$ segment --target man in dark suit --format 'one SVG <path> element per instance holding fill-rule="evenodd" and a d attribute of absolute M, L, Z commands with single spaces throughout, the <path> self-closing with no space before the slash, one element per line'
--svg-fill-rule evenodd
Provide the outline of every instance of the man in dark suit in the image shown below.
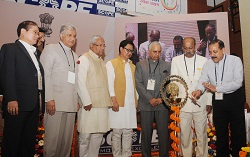
<path fill-rule="evenodd" d="M 136 66 L 135 76 L 136 82 L 136 88 L 139 95 L 139 107 L 141 119 L 142 135 L 141 139 L 142 151 L 142 157 L 151 157 L 151 145 L 152 133 L 153 129 L 152 125 L 155 120 L 156 123 L 159 142 L 159 149 L 160 157 L 167 157 L 169 156 L 168 152 L 169 148 L 168 146 L 169 142 L 168 143 L 169 138 L 168 127 L 169 113 L 167 107 L 163 103 L 160 94 L 160 90 L 162 81 L 170 74 L 170 64 L 160 59 L 162 50 L 160 42 L 153 41 L 155 42 L 150 43 L 148 53 L 149 58 L 139 62 Z"/>
<path fill-rule="evenodd" d="M 35 55 L 36 48 L 32 45 L 36 44 L 39 32 L 37 24 L 32 21 L 24 21 L 19 24 L 17 30 L 17 34 L 19 38 L 15 43 L 4 44 L 1 49 L 0 53 L 4 55 L 1 76 L 1 81 L 3 89 L 3 110 L 5 118 L 2 148 L 2 157 L 34 157 L 36 135 L 39 113 L 44 111 L 44 82 L 43 78 L 44 74 L 43 67 L 37 59 Z"/>

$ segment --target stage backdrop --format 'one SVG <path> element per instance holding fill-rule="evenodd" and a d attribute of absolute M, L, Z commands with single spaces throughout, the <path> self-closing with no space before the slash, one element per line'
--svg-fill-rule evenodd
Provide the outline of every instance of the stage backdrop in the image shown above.
<path fill-rule="evenodd" d="M 9 2 L 0 0 L 0 31 L 1 35 L 0 42 L 0 47 L 5 43 L 13 42 L 17 39 L 17 35 L 16 30 L 19 23 L 25 20 L 31 20 L 36 22 L 39 26 L 43 26 L 49 30 L 48 33 L 52 33 L 46 36 L 45 39 L 46 40 L 45 44 L 58 43 L 59 39 L 59 32 L 61 25 L 68 23 L 72 24 L 76 27 L 77 31 L 77 44 L 75 48 L 76 53 L 80 55 L 85 52 L 89 49 L 89 39 L 94 35 L 100 35 L 104 37 L 107 45 L 106 50 L 106 54 L 105 61 L 112 59 L 114 56 L 114 36 L 115 22 L 115 18 L 111 17 L 101 16 L 69 11 L 43 7 L 18 3 Z"/>

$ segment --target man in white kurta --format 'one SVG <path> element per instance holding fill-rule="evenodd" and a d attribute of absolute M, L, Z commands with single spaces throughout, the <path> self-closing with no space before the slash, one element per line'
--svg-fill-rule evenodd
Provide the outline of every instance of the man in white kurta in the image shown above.
<path fill-rule="evenodd" d="M 181 146 L 182 152 L 184 157 L 192 157 L 192 150 L 193 132 L 191 128 L 193 122 L 194 124 L 195 131 L 197 138 L 197 142 L 196 157 L 207 157 L 208 152 L 207 139 L 207 134 L 206 130 L 207 126 L 207 113 L 210 113 L 212 108 L 211 106 L 212 102 L 212 93 L 204 93 L 196 103 L 192 102 L 190 97 L 187 102 L 180 112 L 180 118 L 181 140 Z M 178 75 L 182 77 L 186 82 L 188 86 L 188 95 L 192 98 L 192 92 L 194 91 L 199 79 L 201 75 L 202 68 L 207 60 L 206 58 L 195 54 L 195 39 L 191 37 L 186 37 L 183 42 L 183 48 L 184 54 L 173 58 L 172 62 L 171 71 L 171 75 Z M 182 90 L 179 96 L 181 96 L 184 91 Z"/>
<path fill-rule="evenodd" d="M 132 128 L 137 128 L 136 113 L 136 109 L 137 99 L 135 87 L 135 81 L 134 77 L 135 67 L 129 59 L 131 56 L 134 49 L 134 45 L 132 41 L 124 40 L 120 43 L 119 50 L 119 56 L 112 60 L 107 62 L 106 66 L 107 70 L 109 87 L 109 90 L 113 105 L 109 110 L 109 116 L 110 126 L 113 130 L 112 135 L 112 151 L 114 157 L 127 157 L 132 156 L 131 148 L 132 144 L 132 140 L 133 132 Z"/>
<path fill-rule="evenodd" d="M 105 41 L 101 36 L 95 35 L 90 40 L 90 50 L 82 55 L 78 60 L 79 67 L 78 74 L 78 86 L 79 84 L 78 93 L 79 97 L 82 103 L 81 107 L 78 113 L 78 121 L 79 143 L 79 153 L 80 157 L 98 157 L 99 150 L 103 138 L 103 134 L 110 130 L 108 118 L 108 109 L 111 105 L 111 99 L 109 94 L 108 87 L 107 73 L 105 65 L 102 58 L 106 54 L 104 53 L 105 45 Z"/>

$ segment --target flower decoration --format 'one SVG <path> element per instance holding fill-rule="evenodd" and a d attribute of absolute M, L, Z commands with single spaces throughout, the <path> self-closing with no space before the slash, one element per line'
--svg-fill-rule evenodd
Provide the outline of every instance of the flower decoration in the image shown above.
<path fill-rule="evenodd" d="M 239 157 L 250 157 L 250 147 L 242 147 L 240 152 L 239 153 Z"/>
<path fill-rule="evenodd" d="M 216 157 L 216 132 L 215 128 L 211 122 L 210 123 L 210 119 L 208 116 L 208 127 L 207 131 L 208 143 L 208 157 Z"/>
<path fill-rule="evenodd" d="M 179 117 L 180 111 L 180 107 L 178 106 L 171 106 L 171 110 L 174 112 L 170 115 L 170 119 L 173 120 L 168 127 L 168 128 L 172 130 L 171 134 L 170 132 L 170 137 L 173 141 L 171 145 L 171 146 L 173 150 L 173 151 L 170 152 L 170 156 L 172 157 L 176 157 L 176 153 L 174 152 L 180 152 L 180 148 L 178 147 L 180 143 L 180 139 L 176 136 L 178 132 L 179 133 L 180 132 L 180 128 L 178 127 L 178 123 L 180 123 L 180 119 Z"/>
<path fill-rule="evenodd" d="M 44 132 L 45 134 L 44 125 L 44 116 L 42 115 L 40 115 L 39 120 L 37 132 L 36 139 L 35 149 L 35 153 L 34 157 L 41 157 L 43 156 L 43 152 L 44 138 Z"/>
<path fill-rule="evenodd" d="M 77 64 L 80 64 L 80 60 L 79 61 L 78 59 Z"/>

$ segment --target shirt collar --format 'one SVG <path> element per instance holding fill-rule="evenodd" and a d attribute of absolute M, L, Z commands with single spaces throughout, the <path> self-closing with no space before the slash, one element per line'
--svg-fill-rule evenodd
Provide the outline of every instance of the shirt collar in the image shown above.
<path fill-rule="evenodd" d="M 60 41 L 60 43 L 66 51 L 71 51 L 71 48 L 68 47 Z"/>
<path fill-rule="evenodd" d="M 24 41 L 19 39 L 19 41 L 23 44 L 26 49 L 30 49 L 33 53 L 36 51 L 36 47 L 33 46 Z"/>

